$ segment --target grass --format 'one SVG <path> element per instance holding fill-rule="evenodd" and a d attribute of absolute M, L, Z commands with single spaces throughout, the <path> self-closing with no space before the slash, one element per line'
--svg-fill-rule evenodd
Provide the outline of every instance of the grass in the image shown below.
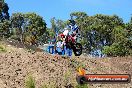
<path fill-rule="evenodd" d="M 48 84 L 43 84 L 41 88 L 56 88 L 55 85 L 56 84 L 51 83 L 53 84 L 46 85 Z"/>
<path fill-rule="evenodd" d="M 25 83 L 25 85 L 26 83 L 25 88 L 36 88 L 35 84 L 36 86 L 35 81 L 35 79 L 31 76 L 30 76 L 26 79 Z M 68 70 L 64 76 L 65 87 L 66 86 L 68 86 L 68 82 L 72 83 L 73 81 L 70 80 L 71 72 L 69 71 Z M 55 88 L 58 87 L 54 84 L 56 83 L 51 82 L 48 84 L 44 83 L 40 88 Z M 74 83 L 76 84 L 71 84 L 71 86 L 74 86 L 70 88 L 88 88 L 88 85 L 87 84 L 81 85 Z M 71 87 L 66 87 L 69 88 Z"/>
<path fill-rule="evenodd" d="M 35 81 L 35 79 L 31 76 L 30 76 L 26 79 L 25 83 L 25 85 L 26 83 L 25 88 L 36 88 L 35 84 L 36 86 Z M 49 85 L 44 83 L 42 86 L 42 87 L 39 88 L 56 88 L 55 85 L 56 84 L 50 83 Z"/>
<path fill-rule="evenodd" d="M 35 88 L 35 81 L 32 76 L 29 76 L 26 80 L 26 88 Z"/>
<path fill-rule="evenodd" d="M 49 85 L 43 84 L 41 88 L 49 88 Z M 53 87 L 52 86 L 52 88 L 53 88 Z"/>
<path fill-rule="evenodd" d="M 74 68 L 77 70 L 81 67 L 81 68 L 85 68 L 86 67 L 85 63 L 75 60 L 77 59 L 73 59 L 69 61 L 71 62 L 70 63 L 73 67 Z"/>
<path fill-rule="evenodd" d="M 75 88 L 88 88 L 88 85 L 87 84 L 81 85 L 78 84 L 78 86 L 77 84 Z"/>
<path fill-rule="evenodd" d="M 70 80 L 71 72 L 68 70 L 64 75 L 64 82 L 66 86 Z"/>
<path fill-rule="evenodd" d="M 71 80 L 72 72 L 72 71 L 70 68 L 69 71 L 68 69 L 64 75 L 63 83 L 65 83 L 60 86 L 59 87 L 65 86 L 68 88 L 70 88 L 69 85 L 70 84 L 72 85 L 70 86 L 74 86 L 72 87 L 71 88 L 84 88 L 88 88 L 88 85 L 84 84 L 86 85 L 78 85 L 75 80 L 76 79 Z M 78 69 L 79 67 L 83 67 L 81 68 L 85 67 L 85 63 L 78 61 L 75 59 L 70 59 L 69 62 L 75 69 Z M 29 76 L 26 81 L 26 88 L 35 88 L 36 87 L 35 84 L 36 86 L 35 81 L 32 76 Z M 55 82 L 51 82 L 49 83 L 43 83 L 43 86 L 42 84 L 40 88 L 55 88 L 59 86 L 56 85 Z"/>
<path fill-rule="evenodd" d="M 7 51 L 5 46 L 0 44 L 0 52 L 6 52 Z"/>

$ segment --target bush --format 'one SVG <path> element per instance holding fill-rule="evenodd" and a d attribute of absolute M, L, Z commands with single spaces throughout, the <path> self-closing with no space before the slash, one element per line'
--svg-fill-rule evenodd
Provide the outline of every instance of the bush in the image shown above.
<path fill-rule="evenodd" d="M 0 52 L 6 52 L 6 48 L 2 45 L 0 45 Z"/>
<path fill-rule="evenodd" d="M 19 41 L 20 41 L 20 39 L 17 35 L 13 35 L 9 38 Z"/>
<path fill-rule="evenodd" d="M 122 45 L 124 44 L 118 43 L 114 43 L 110 46 L 105 46 L 103 50 L 103 53 L 107 55 L 108 56 L 124 56 L 129 54 L 129 50 L 124 46 Z"/>
<path fill-rule="evenodd" d="M 29 76 L 27 80 L 26 81 L 26 88 L 35 88 L 35 81 L 32 76 Z"/>

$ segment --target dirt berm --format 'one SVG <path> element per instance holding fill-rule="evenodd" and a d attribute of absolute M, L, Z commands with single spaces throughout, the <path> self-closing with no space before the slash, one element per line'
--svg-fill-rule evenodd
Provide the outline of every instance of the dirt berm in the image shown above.
<path fill-rule="evenodd" d="M 122 57 L 96 58 L 85 56 L 75 57 L 74 55 L 71 59 L 69 58 L 64 58 L 60 56 L 52 55 L 42 52 L 34 52 L 21 48 L 16 48 L 10 45 L 5 45 L 3 44 L 7 52 L 0 52 L 0 88 L 25 88 L 25 80 L 31 75 L 35 80 L 36 88 L 42 88 L 42 85 L 46 84 L 47 85 L 54 85 L 55 88 L 75 88 L 76 84 L 77 86 L 76 77 L 77 71 L 77 67 L 81 66 L 85 67 L 86 73 L 93 74 L 131 74 L 132 76 L 132 57 L 128 56 L 129 57 Z M 132 88 L 132 81 L 131 83 L 125 84 L 88 84 L 88 88 Z M 70 87 L 67 86 L 70 85 Z"/>

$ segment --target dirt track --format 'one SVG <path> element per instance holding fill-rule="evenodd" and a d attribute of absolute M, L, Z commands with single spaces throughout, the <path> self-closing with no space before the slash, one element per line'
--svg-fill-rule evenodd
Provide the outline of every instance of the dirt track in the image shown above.
<path fill-rule="evenodd" d="M 119 74 L 128 73 L 132 75 L 132 57 L 125 57 L 105 58 L 99 59 L 101 58 L 94 58 L 83 56 L 78 57 L 74 57 L 70 60 L 69 58 L 63 58 L 59 56 L 57 57 L 54 55 L 46 54 L 48 53 L 39 52 L 33 53 L 35 52 L 28 52 L 28 50 L 25 50 L 21 48 L 16 48 L 12 46 L 6 46 L 7 52 L 5 53 L 0 53 L 0 88 L 25 88 L 25 79 L 30 75 L 32 75 L 34 78 L 36 82 L 36 88 L 41 88 L 41 85 L 46 84 L 50 84 L 48 85 L 55 84 L 56 87 L 55 88 L 58 86 L 58 88 L 65 88 L 65 86 L 70 84 L 74 86 L 75 85 L 77 85 L 75 78 L 77 73 L 76 68 L 81 65 L 85 67 L 87 73 L 93 74 L 92 73 L 97 74 L 95 73 L 102 74 L 106 73 L 115 74 Z M 88 84 L 89 88 L 132 88 L 132 82 L 128 84 Z"/>

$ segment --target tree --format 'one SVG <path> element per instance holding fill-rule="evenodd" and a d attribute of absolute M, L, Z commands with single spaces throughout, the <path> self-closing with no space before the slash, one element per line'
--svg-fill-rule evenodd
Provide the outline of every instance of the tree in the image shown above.
<path fill-rule="evenodd" d="M 26 25 L 27 30 L 26 28 L 25 32 L 26 30 L 25 37 L 27 36 L 30 35 L 32 39 L 32 43 L 31 41 L 32 44 L 36 44 L 40 37 L 41 36 L 43 35 L 46 30 L 46 24 L 42 17 L 34 13 L 28 13 L 24 15 L 24 16 L 26 20 L 25 19 L 25 24 L 23 25 Z M 27 32 L 27 35 L 26 34 Z"/>
<path fill-rule="evenodd" d="M 14 32 L 15 30 L 15 35 L 17 35 L 20 40 L 26 43 L 26 42 L 31 44 L 32 45 L 36 44 L 37 42 L 38 39 L 39 41 L 39 37 L 43 35 L 46 30 L 46 24 L 42 17 L 38 15 L 35 13 L 28 13 L 24 14 L 20 13 L 16 13 L 12 15 L 11 19 L 13 30 Z M 21 38 L 20 36 L 21 34 Z"/>
<path fill-rule="evenodd" d="M 22 41 L 22 37 L 25 29 L 24 29 L 23 25 L 24 25 L 25 18 L 24 20 L 24 14 L 20 13 L 13 13 L 11 17 L 12 33 L 14 35 L 11 37 L 19 40 Z"/>
<path fill-rule="evenodd" d="M 105 54 L 108 56 L 123 56 L 130 55 L 130 51 L 129 48 L 130 50 L 130 45 L 129 41 L 127 37 L 127 32 L 123 27 L 119 26 L 118 26 L 114 28 L 112 32 L 112 37 L 113 35 L 112 39 L 113 37 L 114 43 L 113 44 L 109 46 L 105 46 L 103 52 Z"/>
<path fill-rule="evenodd" d="M 38 40 L 40 45 L 42 45 L 48 43 L 49 37 L 50 39 L 50 33 L 52 32 L 48 31 L 51 29 L 47 28 L 46 29 L 45 33 L 41 36 L 40 37 Z"/>
<path fill-rule="evenodd" d="M 10 28 L 11 24 L 9 18 L 10 17 L 8 12 L 9 8 L 7 3 L 4 2 L 4 0 L 1 0 L 0 3 L 0 37 L 9 37 L 10 35 Z"/>
<path fill-rule="evenodd" d="M 89 16 L 84 12 L 75 12 L 71 13 L 72 14 L 70 15 L 75 17 L 75 20 L 77 24 L 81 30 L 82 34 L 83 44 L 85 45 L 85 49 L 87 49 L 87 53 L 91 53 L 96 51 L 98 50 L 102 51 L 104 46 L 109 46 L 113 44 L 114 42 L 113 36 L 113 32 L 112 31 L 116 28 L 114 27 L 120 26 L 124 28 L 124 24 L 122 19 L 116 15 L 111 16 L 99 14 L 97 14 L 93 16 Z"/>
<path fill-rule="evenodd" d="M 62 33 L 67 24 L 67 22 L 65 22 L 59 19 L 56 19 L 54 16 L 51 20 L 51 30 L 50 30 L 53 35 L 52 36 L 52 37 L 58 35 L 61 31 Z"/>
<path fill-rule="evenodd" d="M 103 52 L 104 53 L 108 56 L 123 56 L 128 55 L 129 51 L 126 47 L 125 49 L 125 45 L 124 47 L 122 43 L 114 43 L 110 46 L 105 46 Z"/>
<path fill-rule="evenodd" d="M 2 0 L 0 3 L 1 4 L 0 13 L 0 20 L 2 21 L 6 19 L 7 20 L 9 20 L 9 16 L 10 18 L 9 14 L 8 10 L 9 10 L 8 4 L 3 1 L 5 0 Z"/>
<path fill-rule="evenodd" d="M 77 19 L 83 18 L 87 16 L 88 15 L 84 12 L 72 12 L 70 15 L 75 17 Z"/>
<path fill-rule="evenodd" d="M 10 33 L 11 27 L 11 22 L 7 20 L 2 21 L 4 22 L 0 22 L 0 37 L 10 37 L 11 35 L 11 31 Z"/>

